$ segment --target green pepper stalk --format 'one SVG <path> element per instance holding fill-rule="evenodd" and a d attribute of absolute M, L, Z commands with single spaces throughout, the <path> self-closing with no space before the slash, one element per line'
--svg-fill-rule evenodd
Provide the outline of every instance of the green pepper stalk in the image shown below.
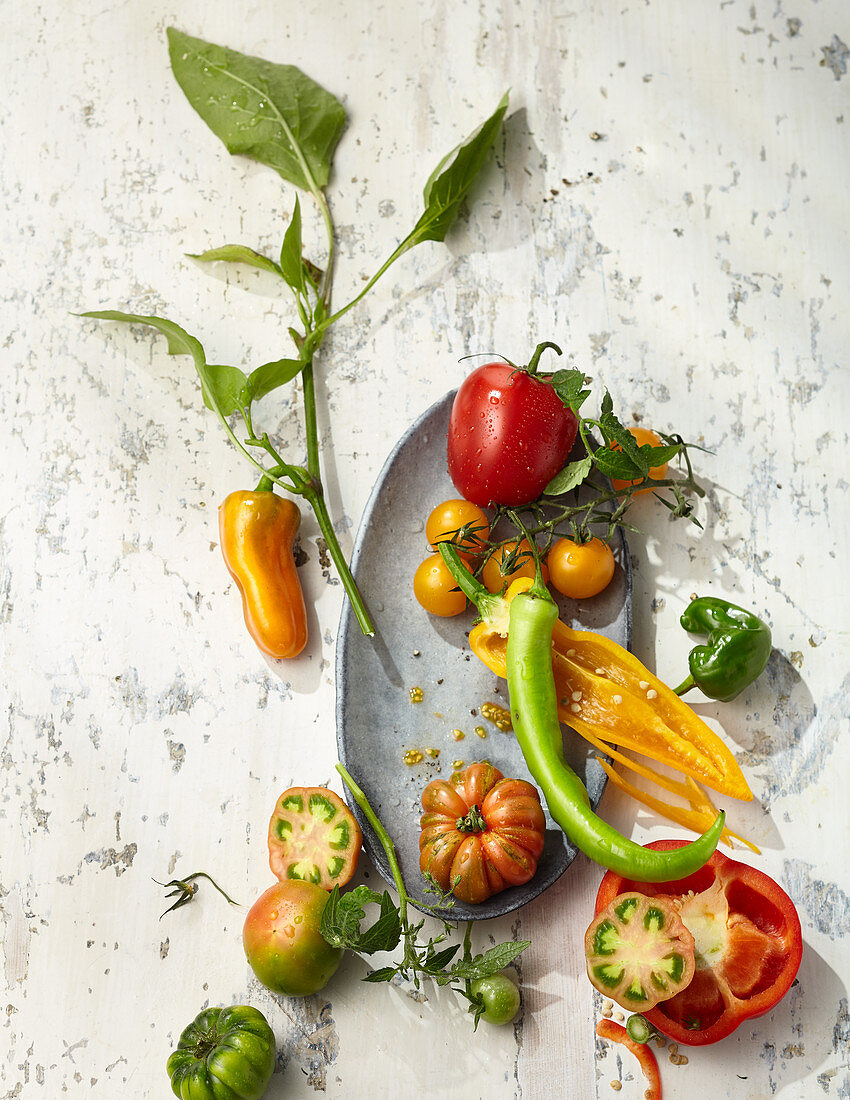
<path fill-rule="evenodd" d="M 725 814 L 721 811 L 711 828 L 696 841 L 681 848 L 665 852 L 649 850 L 627 838 L 597 816 L 591 808 L 586 788 L 564 759 L 562 733 L 557 714 L 557 696 L 552 665 L 552 633 L 559 611 L 539 576 L 527 592 L 516 596 L 510 604 L 507 652 L 507 678 L 514 730 L 530 773 L 544 796 L 550 814 L 574 845 L 594 861 L 634 881 L 670 881 L 687 877 L 703 866 L 715 850 L 724 826 Z M 440 554 L 465 594 L 475 602 L 493 597 L 467 572 L 454 546 L 445 542 L 439 544 Z"/>
<path fill-rule="evenodd" d="M 708 697 L 720 701 L 729 701 L 735 698 L 765 670 L 772 648 L 771 632 L 767 624 L 750 611 L 717 597 L 696 597 L 680 616 L 680 624 L 688 632 L 707 639 L 706 644 L 694 647 L 689 656 L 690 675 L 674 690 L 680 695 L 698 686 Z"/>

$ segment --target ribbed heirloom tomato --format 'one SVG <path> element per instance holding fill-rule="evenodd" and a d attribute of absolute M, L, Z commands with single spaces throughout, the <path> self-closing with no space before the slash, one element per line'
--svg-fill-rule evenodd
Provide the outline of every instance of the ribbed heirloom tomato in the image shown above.
<path fill-rule="evenodd" d="M 523 780 L 506 778 L 491 764 L 482 761 L 453 774 L 449 780 L 433 780 L 423 791 L 420 844 L 420 870 L 433 878 L 444 892 L 451 891 L 462 902 L 478 904 L 510 886 L 523 884 L 533 877 L 544 846 L 545 818 L 536 787 Z"/>
<path fill-rule="evenodd" d="M 552 386 L 533 376 L 541 347 L 554 345 L 540 345 L 527 369 L 519 369 L 505 362 L 489 363 L 474 370 L 460 386 L 453 405 L 448 434 L 448 468 L 453 482 L 464 498 L 482 507 L 492 503 L 516 506 L 535 500 L 565 464 L 576 437 L 578 424 L 575 414 L 565 406 Z"/>

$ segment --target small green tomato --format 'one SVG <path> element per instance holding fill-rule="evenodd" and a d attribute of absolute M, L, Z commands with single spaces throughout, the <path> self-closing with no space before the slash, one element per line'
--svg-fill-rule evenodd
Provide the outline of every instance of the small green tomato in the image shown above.
<path fill-rule="evenodd" d="M 484 1008 L 481 1018 L 490 1024 L 499 1025 L 507 1024 L 514 1020 L 520 1008 L 520 991 L 511 978 L 504 974 L 495 974 L 488 977 L 477 979 L 471 983 L 471 993 L 476 999 L 480 998 Z"/>

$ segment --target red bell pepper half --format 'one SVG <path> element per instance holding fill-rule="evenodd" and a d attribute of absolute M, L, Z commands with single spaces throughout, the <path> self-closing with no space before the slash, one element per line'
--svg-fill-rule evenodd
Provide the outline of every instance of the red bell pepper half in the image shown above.
<path fill-rule="evenodd" d="M 637 883 L 609 871 L 601 882 L 596 901 L 597 915 L 618 895 L 638 891 L 652 897 L 671 899 L 695 941 L 696 973 L 687 988 L 643 1014 L 657 1030 L 680 1044 L 707 1045 L 726 1037 L 746 1020 L 769 1012 L 788 991 L 798 971 L 802 954 L 801 923 L 790 897 L 769 875 L 715 852 L 703 868 L 684 879 L 665 883 Z M 686 841 L 667 840 L 646 845 L 653 850 L 666 851 L 681 847 Z"/>

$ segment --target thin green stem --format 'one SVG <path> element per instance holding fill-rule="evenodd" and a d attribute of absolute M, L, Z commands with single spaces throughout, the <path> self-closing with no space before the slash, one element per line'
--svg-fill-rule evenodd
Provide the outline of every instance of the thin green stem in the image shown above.
<path fill-rule="evenodd" d="M 676 694 L 680 696 L 684 694 L 696 686 L 696 682 L 690 673 L 683 682 L 675 688 L 673 689 Z"/>
<path fill-rule="evenodd" d="M 366 284 L 362 290 L 349 302 L 339 310 L 325 319 L 320 326 L 320 330 L 324 330 L 341 318 L 363 298 L 379 279 L 397 259 L 412 247 L 415 241 L 409 236 L 399 245 Z"/>
<path fill-rule="evenodd" d="M 312 356 L 305 364 L 301 373 L 307 450 L 307 468 L 315 482 L 321 482 L 318 436 L 313 361 Z"/>
<path fill-rule="evenodd" d="M 335 238 L 331 214 L 325 193 L 320 189 L 313 194 L 316 200 L 325 225 L 328 241 L 328 256 L 322 288 L 322 300 L 325 307 L 325 312 L 329 311 L 330 306 L 335 258 Z"/>
<path fill-rule="evenodd" d="M 303 494 L 312 507 L 333 561 L 336 567 L 362 633 L 370 637 L 374 635 L 375 629 L 366 605 L 353 577 L 350 568 L 341 548 L 329 514 L 321 488 L 314 484 L 303 489 Z"/>
<path fill-rule="evenodd" d="M 336 769 L 351 792 L 357 804 L 366 817 L 375 833 L 384 851 L 388 861 L 399 898 L 399 908 L 400 922 L 403 929 L 407 929 L 407 905 L 408 897 L 398 861 L 396 850 L 392 840 L 366 798 L 365 794 L 349 773 L 342 763 L 336 763 Z"/>

